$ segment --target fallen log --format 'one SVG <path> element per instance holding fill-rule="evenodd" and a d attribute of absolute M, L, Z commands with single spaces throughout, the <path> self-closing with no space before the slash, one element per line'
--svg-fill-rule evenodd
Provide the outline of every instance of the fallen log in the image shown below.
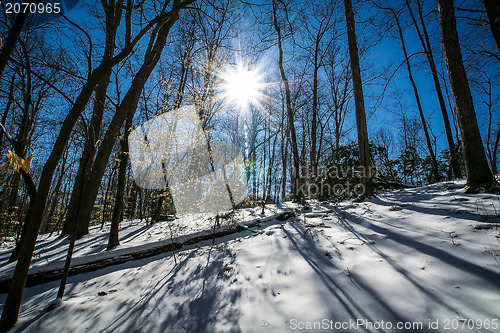
<path fill-rule="evenodd" d="M 140 251 L 119 255 L 110 258 L 100 259 L 88 263 L 75 265 L 69 268 L 69 276 L 95 271 L 107 267 L 124 263 L 133 260 L 143 259 L 164 253 L 177 250 L 184 246 L 196 244 L 203 241 L 219 238 L 248 230 L 248 227 L 241 225 L 237 225 L 233 228 L 221 228 L 212 232 L 187 238 L 182 243 L 178 242 L 170 243 Z M 26 287 L 30 287 L 58 280 L 62 277 L 63 267 L 57 269 L 29 274 L 26 283 Z M 0 293 L 8 293 L 11 278 L 0 280 Z"/>

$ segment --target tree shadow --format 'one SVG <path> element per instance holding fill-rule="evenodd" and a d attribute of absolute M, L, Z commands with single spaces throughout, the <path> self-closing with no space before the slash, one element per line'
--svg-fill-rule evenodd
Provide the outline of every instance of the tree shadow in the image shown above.
<path fill-rule="evenodd" d="M 45 331 L 49 328 L 63 328 L 74 319 L 82 325 L 76 330 L 112 332 L 215 332 L 217 327 L 223 327 L 232 332 L 241 332 L 238 322 L 241 315 L 239 308 L 235 305 L 241 297 L 241 289 L 232 287 L 237 281 L 238 268 L 234 252 L 222 241 L 196 249 L 193 245 L 176 254 L 184 257 L 171 270 L 162 272 L 160 265 L 165 264 L 166 259 L 171 265 L 174 259 L 171 253 L 133 261 L 96 271 L 70 277 L 65 298 L 67 302 L 46 316 L 36 316 L 20 326 L 18 330 Z M 123 270 L 123 279 L 130 282 L 130 290 L 124 289 L 102 296 L 103 301 L 115 303 L 113 309 L 99 308 L 93 313 L 86 306 L 72 303 L 72 295 L 80 293 L 88 282 L 98 280 L 99 290 L 108 291 L 115 287 L 112 278 L 98 279 L 109 273 L 119 273 Z M 36 295 L 24 306 L 33 306 L 38 302 L 49 303 L 46 295 Z M 45 289 L 57 290 L 59 280 L 41 286 Z M 154 276 L 146 276 L 142 270 L 149 265 L 155 265 L 154 269 L 146 268 L 146 272 L 153 272 Z M 90 298 L 101 297 L 96 295 L 89 295 Z"/>
<path fill-rule="evenodd" d="M 381 234 L 402 245 L 413 248 L 421 253 L 431 256 L 461 270 L 477 276 L 496 286 L 500 280 L 500 274 L 489 269 L 465 260 L 443 250 L 418 241 L 399 233 L 397 233 L 374 223 L 371 223 L 369 218 L 361 218 L 353 214 L 344 211 L 343 216 L 339 216 L 339 220 L 344 227 L 354 234 L 360 237 L 365 237 L 349 225 L 348 222 L 362 226 L 375 232 Z"/>
<path fill-rule="evenodd" d="M 467 195 L 463 193 L 456 193 L 462 197 L 458 197 L 446 202 L 446 208 L 437 208 L 427 205 L 424 207 L 418 205 L 418 203 L 430 204 L 432 199 L 439 195 L 443 195 L 446 184 L 439 184 L 402 191 L 386 192 L 385 198 L 378 197 L 368 200 L 374 204 L 389 207 L 394 206 L 394 202 L 402 203 L 401 209 L 421 213 L 447 217 L 451 216 L 476 222 L 500 223 L 500 214 L 493 215 L 489 214 L 485 211 L 486 214 L 481 214 L 481 209 L 478 204 L 484 205 L 480 200 L 499 200 L 492 195 Z M 389 201 L 391 197 L 395 202 Z M 440 202 L 435 202 L 435 204 L 440 204 Z"/>
<path fill-rule="evenodd" d="M 382 235 L 395 242 L 423 254 L 430 256 L 451 266 L 465 273 L 476 276 L 491 286 L 494 290 L 498 290 L 498 281 L 500 281 L 500 273 L 494 271 L 463 259 L 436 247 L 421 242 L 397 232 L 390 230 L 379 225 L 380 223 L 374 219 L 358 216 L 345 211 L 339 211 L 334 208 L 334 211 L 337 215 L 340 226 L 357 238 L 361 240 L 389 264 L 399 273 L 435 304 L 439 304 L 448 309 L 452 313 L 459 313 L 460 309 L 447 302 L 433 289 L 406 269 L 392 257 L 384 252 L 372 239 L 373 234 L 367 235 L 352 226 L 357 225 L 381 235 Z M 495 315 L 490 309 L 484 308 L 482 313 L 486 314 Z M 364 289 L 370 288 L 366 283 L 363 286 Z M 361 281 L 357 280 L 359 284 L 363 284 Z"/>
<path fill-rule="evenodd" d="M 329 297 L 333 296 L 339 302 L 341 306 L 353 320 L 361 319 L 376 322 L 381 318 L 369 313 L 365 307 L 366 302 L 360 302 L 356 300 L 356 295 L 346 288 L 340 280 L 333 277 L 329 274 L 327 268 L 333 267 L 340 271 L 343 270 L 339 267 L 335 266 L 334 262 L 328 258 L 322 250 L 318 248 L 313 236 L 308 235 L 309 230 L 299 223 L 291 223 L 287 225 L 291 227 L 296 231 L 293 233 L 283 227 L 283 229 L 286 235 L 298 252 L 314 271 L 331 294 L 324 296 Z M 406 318 L 390 305 L 372 288 L 367 284 L 362 281 L 351 276 L 350 278 L 355 287 L 362 292 L 367 292 L 370 297 L 378 306 L 377 311 L 384 313 L 384 320 L 394 322 L 402 322 L 410 320 L 410 318 Z M 371 332 L 371 330 L 363 326 L 359 327 L 359 331 Z M 346 318 L 336 318 L 338 314 L 332 313 L 332 318 L 341 321 Z M 298 238 L 297 235 L 304 235 Z"/>

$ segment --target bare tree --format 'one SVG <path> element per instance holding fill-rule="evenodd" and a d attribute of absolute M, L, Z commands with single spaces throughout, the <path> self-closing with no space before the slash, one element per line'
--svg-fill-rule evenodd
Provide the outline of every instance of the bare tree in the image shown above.
<path fill-rule="evenodd" d="M 86 129 L 85 134 L 86 138 L 81 156 L 78 170 L 76 176 L 66 218 L 63 227 L 62 235 L 69 234 L 77 222 L 77 216 L 78 206 L 82 195 L 84 184 L 88 180 L 92 165 L 91 163 L 96 153 L 96 147 L 100 136 L 106 103 L 107 93 L 111 75 L 111 70 L 102 78 L 96 87 L 91 119 Z M 116 37 L 116 31 L 121 19 L 121 15 L 116 15 L 114 6 L 104 6 L 105 18 L 105 28 L 106 34 L 103 55 L 103 59 L 112 59 L 115 52 Z M 131 10 L 130 7 L 133 1 L 127 0 L 127 13 Z M 131 42 L 127 39 L 126 44 Z"/>
<path fill-rule="evenodd" d="M 416 0 L 418 10 L 419 20 L 422 27 L 422 33 L 420 30 L 417 22 L 412 10 L 409 0 L 406 0 L 406 5 L 409 11 L 414 26 L 427 59 L 432 76 L 444 124 L 446 136 L 450 153 L 450 162 L 454 177 L 458 178 L 462 177 L 461 171 L 457 155 L 457 148 L 454 142 L 453 136 L 447 111 L 435 63 L 431 45 L 424 18 L 421 0 Z"/>
<path fill-rule="evenodd" d="M 18 87 L 21 104 L 16 97 L 13 110 L 17 107 L 22 110 L 20 119 L 16 120 L 17 125 L 17 133 L 14 139 L 10 140 L 14 151 L 20 158 L 26 158 L 33 138 L 33 132 L 36 126 L 36 120 L 44 102 L 50 95 L 50 91 L 54 78 L 49 81 L 44 79 L 40 75 L 35 73 L 35 69 L 32 65 L 32 57 L 36 55 L 35 50 L 45 50 L 43 42 L 37 41 L 39 36 L 32 34 L 27 34 L 27 37 L 19 40 L 20 50 L 19 61 L 14 56 L 10 59 L 16 63 L 15 77 L 19 77 Z M 27 190 L 30 197 L 30 202 L 34 201 L 37 190 L 32 175 L 22 169 L 19 173 L 15 172 L 11 184 L 12 190 L 9 199 L 10 212 L 19 211 L 16 204 L 18 195 L 20 176 L 22 176 Z M 28 224 L 20 220 L 19 222 L 22 226 L 21 236 L 15 247 L 9 260 L 9 262 L 15 261 L 23 243 L 28 226 Z M 60 77 L 61 76 L 48 69 L 46 76 Z M 12 115 L 13 120 L 17 117 L 14 112 Z"/>
<path fill-rule="evenodd" d="M 467 172 L 467 180 L 466 193 L 472 193 L 477 192 L 483 188 L 488 191 L 492 191 L 496 187 L 496 183 L 488 165 L 477 121 L 470 89 L 463 62 L 457 30 L 454 5 L 453 0 L 438 0 L 439 17 L 440 21 L 442 43 L 445 56 L 448 74 L 462 139 L 462 144 Z"/>
<path fill-rule="evenodd" d="M 0 43 L 0 47 L 2 47 L 0 51 L 0 78 L 1 78 L 8 62 L 9 58 L 15 47 L 17 41 L 29 16 L 30 11 L 20 11 L 15 20 L 13 24 L 9 29 L 9 33 L 4 43 Z M 26 3 L 35 3 L 35 0 L 30 0 Z"/>
<path fill-rule="evenodd" d="M 157 64 L 161 56 L 163 50 L 167 42 L 167 38 L 170 30 L 177 20 L 178 16 L 180 10 L 195 1 L 193 0 L 187 0 L 183 2 L 176 0 L 170 12 L 169 19 L 164 22 L 155 28 L 143 60 L 141 67 L 136 74 L 131 85 L 117 109 L 105 133 L 92 165 L 92 169 L 88 180 L 85 184 L 80 203 L 78 207 L 77 222 L 77 238 L 88 233 L 89 224 L 91 219 L 93 205 L 97 196 L 100 184 L 111 153 L 122 125 L 129 113 L 135 114 L 144 86 Z"/>
<path fill-rule="evenodd" d="M 277 34 L 278 50 L 279 54 L 278 63 L 282 81 L 285 88 L 285 99 L 286 111 L 288 122 L 294 169 L 293 171 L 294 179 L 292 179 L 292 193 L 295 201 L 301 202 L 304 200 L 304 196 L 302 186 L 302 180 L 300 172 L 300 157 L 297 142 L 297 136 L 294 121 L 294 111 L 292 107 L 291 95 L 289 82 L 286 75 L 283 63 L 284 63 L 283 46 L 283 37 L 282 29 L 278 20 L 278 2 L 283 3 L 282 1 L 273 0 L 273 24 Z M 284 6 L 285 16 L 287 8 Z"/>
<path fill-rule="evenodd" d="M 428 128 L 426 120 L 424 115 L 420 97 L 413 75 L 412 69 L 409 56 L 407 50 L 402 28 L 400 23 L 399 14 L 392 8 L 387 7 L 383 7 L 375 3 L 377 7 L 390 12 L 392 15 L 395 21 L 401 46 L 404 56 L 407 69 L 408 75 L 414 94 L 422 126 L 426 140 L 427 147 L 431 158 L 432 166 L 431 174 L 434 176 L 434 182 L 440 182 L 440 177 L 438 165 L 430 137 Z"/>
<path fill-rule="evenodd" d="M 345 11 L 351 68 L 355 105 L 358 140 L 358 144 L 361 173 L 361 180 L 362 184 L 365 188 L 364 196 L 368 197 L 373 196 L 374 192 L 372 181 L 372 174 L 369 149 L 369 145 L 364 98 L 359 60 L 358 48 L 356 38 L 354 12 L 351 0 L 344 0 Z"/>
<path fill-rule="evenodd" d="M 312 88 L 312 102 L 310 130 L 310 163 L 312 175 L 317 175 L 319 158 L 318 151 L 318 141 L 321 145 L 321 136 L 318 140 L 318 133 L 321 128 L 320 115 L 320 100 L 319 96 L 320 84 L 319 76 L 321 68 L 325 65 L 324 60 L 328 54 L 329 49 L 333 39 L 328 35 L 337 22 L 334 17 L 335 3 L 329 2 L 319 6 L 312 5 L 313 11 L 311 14 L 312 20 L 307 27 L 307 36 L 311 46 L 305 46 L 311 58 L 313 74 L 312 77 L 313 81 Z"/>
<path fill-rule="evenodd" d="M 495 117 L 498 114 L 494 111 L 498 103 L 498 99 L 494 92 L 494 85 L 492 81 L 492 73 L 482 70 L 478 70 L 478 77 L 471 80 L 471 84 L 476 87 L 479 96 L 478 98 L 487 110 L 488 116 L 487 120 L 486 147 L 487 156 L 493 175 L 497 174 L 497 156 L 500 137 L 500 126 L 497 130 L 496 135 L 494 132 L 493 125 L 498 126 Z"/>
<path fill-rule="evenodd" d="M 95 88 L 102 78 L 115 66 L 129 56 L 144 35 L 152 28 L 158 24 L 164 25 L 177 15 L 178 11 L 195 0 L 186 0 L 168 12 L 164 11 L 157 16 L 138 32 L 134 39 L 115 56 L 111 59 L 105 59 L 95 68 L 91 71 L 72 107 L 66 116 L 52 150 L 42 170 L 35 199 L 30 205 L 30 214 L 26 222 L 27 226 L 25 241 L 20 251 L 19 256 L 0 321 L 0 330 L 6 330 L 10 328 L 16 323 L 18 316 L 29 268 L 41 222 L 40 216 L 43 216 L 52 182 L 52 178 L 70 137 L 75 124 L 87 105 Z M 122 0 L 109 4 L 115 7 L 116 14 L 121 16 Z"/>
<path fill-rule="evenodd" d="M 119 224 L 122 218 L 123 214 L 124 199 L 126 176 L 128 160 L 128 137 L 131 131 L 133 114 L 129 114 L 124 126 L 124 132 L 120 139 L 120 145 L 121 151 L 119 157 L 119 163 L 118 178 L 117 191 L 115 199 L 115 203 L 112 214 L 110 231 L 107 250 L 110 250 L 119 245 Z"/>
<path fill-rule="evenodd" d="M 330 102 L 329 107 L 329 112 L 324 123 L 328 126 L 328 130 L 332 131 L 333 140 L 330 144 L 332 153 L 335 157 L 337 163 L 340 162 L 340 148 L 341 140 L 345 133 L 344 125 L 349 111 L 349 104 L 352 99 L 352 88 L 350 84 L 352 81 L 350 69 L 349 56 L 348 51 L 338 45 L 333 43 L 328 54 L 325 65 L 329 83 Z"/>

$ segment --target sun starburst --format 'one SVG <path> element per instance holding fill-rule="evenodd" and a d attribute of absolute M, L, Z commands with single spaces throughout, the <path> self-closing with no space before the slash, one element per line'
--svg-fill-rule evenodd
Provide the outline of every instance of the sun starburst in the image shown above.
<path fill-rule="evenodd" d="M 221 74 L 222 82 L 222 91 L 223 97 L 227 102 L 235 104 L 240 111 L 244 111 L 252 105 L 256 107 L 260 108 L 264 95 L 262 91 L 264 88 L 263 74 L 257 69 L 251 69 L 248 65 L 241 63 L 228 68 Z"/>

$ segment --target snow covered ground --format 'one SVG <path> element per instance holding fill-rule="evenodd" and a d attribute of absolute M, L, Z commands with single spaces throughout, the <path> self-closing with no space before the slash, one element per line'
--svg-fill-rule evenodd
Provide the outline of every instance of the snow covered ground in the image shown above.
<path fill-rule="evenodd" d="M 232 229 L 239 223 L 250 224 L 257 219 L 261 220 L 274 216 L 282 211 L 271 207 L 263 215 L 257 214 L 258 209 L 249 209 L 240 211 L 233 217 L 219 220 L 219 226 L 217 226 L 213 215 L 192 215 L 181 217 L 173 221 L 165 221 L 151 225 L 145 220 L 128 220 L 120 223 L 120 245 L 112 251 L 106 251 L 109 234 L 110 224 L 105 224 L 103 228 L 96 226 L 90 228 L 89 233 L 76 242 L 71 266 L 84 264 L 153 248 L 172 243 L 172 241 L 181 243 L 187 239 L 205 235 L 218 231 Z M 36 245 L 30 270 L 30 274 L 60 269 L 63 269 L 69 244 L 68 237 L 61 238 L 58 234 L 48 235 L 39 236 Z M 14 247 L 14 241 L 4 243 L 0 253 L 0 281 L 11 277 L 15 268 L 15 263 L 7 264 Z"/>
<path fill-rule="evenodd" d="M 273 218 L 280 210 L 273 206 L 261 217 L 259 209 L 242 211 L 229 223 L 260 221 L 260 226 L 253 229 L 255 233 L 243 232 L 185 247 L 176 252 L 177 266 L 171 252 L 70 277 L 63 304 L 50 312 L 41 311 L 56 295 L 59 281 L 26 288 L 19 321 L 12 331 L 53 332 L 287 332 L 302 331 L 375 332 L 500 332 L 500 196 L 491 194 L 463 195 L 463 182 L 449 182 L 415 189 L 381 193 L 366 202 L 311 203 L 312 209 L 300 212 L 296 218 L 280 221 Z M 115 253 L 170 240 L 168 221 L 150 227 L 139 221 L 125 222 L 120 232 L 121 245 Z M 105 251 L 108 233 L 97 228 L 77 243 L 76 261 L 108 255 L 114 251 Z M 40 237 L 34 269 L 41 270 L 62 260 L 66 247 L 59 249 L 66 240 Z M 212 227 L 213 222 L 201 217 L 186 217 L 171 223 L 177 238 Z M 0 276 L 8 276 L 13 266 L 4 264 L 0 269 Z M 0 263 L 5 263 L 10 252 L 6 249 L 0 251 Z M 1 294 L 0 304 L 4 304 L 6 295 Z"/>

